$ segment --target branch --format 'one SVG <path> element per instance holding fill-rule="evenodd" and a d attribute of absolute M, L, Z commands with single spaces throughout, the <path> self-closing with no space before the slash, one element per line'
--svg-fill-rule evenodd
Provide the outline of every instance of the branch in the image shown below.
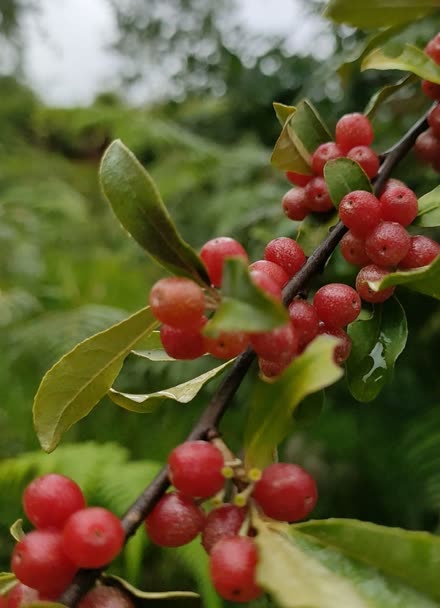
<path fill-rule="evenodd" d="M 205 439 L 210 431 L 216 428 L 255 358 L 255 352 L 249 348 L 240 355 L 224 378 L 210 402 L 186 440 Z M 283 302 L 286 306 L 300 293 L 305 289 L 312 278 L 320 273 L 347 229 L 342 223 L 338 223 L 307 260 L 305 264 L 283 289 Z M 126 541 L 134 534 L 170 485 L 167 468 L 165 466 L 127 511 L 122 520 Z M 419 134 L 428 128 L 426 113 L 394 146 L 383 155 L 384 160 L 380 168 L 374 187 L 375 194 L 379 195 L 394 169 L 412 148 Z M 70 608 L 75 607 L 77 603 L 93 586 L 103 569 L 96 570 L 80 570 L 71 585 L 60 598 L 59 602 Z"/>

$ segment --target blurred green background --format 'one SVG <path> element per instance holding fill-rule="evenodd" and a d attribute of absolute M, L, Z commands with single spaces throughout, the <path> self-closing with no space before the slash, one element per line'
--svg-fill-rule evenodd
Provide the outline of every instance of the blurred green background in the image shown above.
<path fill-rule="evenodd" d="M 101 195 L 97 178 L 100 156 L 110 141 L 120 137 L 150 170 L 182 234 L 196 248 L 215 235 L 233 236 L 242 242 L 254 260 L 260 258 L 266 242 L 278 235 L 294 236 L 298 225 L 282 217 L 280 200 L 290 184 L 270 166 L 270 151 L 280 130 L 270 103 L 294 103 L 306 95 L 314 102 L 331 127 L 343 112 L 361 110 L 375 90 L 398 79 L 398 74 L 374 72 L 360 75 L 358 57 L 367 34 L 322 23 L 322 40 L 295 51 L 289 33 L 256 34 L 240 16 L 240 1 L 154 0 L 107 3 L 116 27 L 111 52 L 115 59 L 115 82 L 102 90 L 93 103 L 79 107 L 55 107 L 31 89 L 26 64 L 29 24 L 42 18 L 38 1 L 3 0 L 0 6 L 0 45 L 10 62 L 1 66 L 0 101 L 0 336 L 4 358 L 0 370 L 0 570 L 8 570 L 11 547 L 8 526 L 21 515 L 20 496 L 25 483 L 41 471 L 56 470 L 70 475 L 82 483 L 90 501 L 123 513 L 176 443 L 182 440 L 215 388 L 213 383 L 190 405 L 165 404 L 152 415 L 139 416 L 119 409 L 106 399 L 67 435 L 61 447 L 50 457 L 40 451 L 32 428 L 31 401 L 44 372 L 71 346 L 145 305 L 150 287 L 163 273 L 121 229 Z M 283 459 L 302 464 L 317 477 L 321 495 L 314 517 L 351 517 L 413 529 L 440 531 L 440 420 L 438 375 L 440 312 L 435 302 L 401 289 L 399 296 L 407 311 L 410 331 L 407 348 L 398 362 L 393 382 L 370 404 L 355 403 L 342 381 L 327 392 L 325 413 L 312 426 L 298 430 L 283 446 Z M 195 581 L 204 594 L 203 606 L 223 606 L 213 595 L 205 576 L 206 562 L 197 544 L 175 552 L 148 547 L 140 533 L 114 568 L 133 582 L 150 589 L 193 588 Z M 148 392 L 176 384 L 212 366 L 212 361 L 156 364 L 131 357 L 117 385 L 133 392 Z M 415 85 L 393 96 L 375 116 L 376 150 L 384 150 L 400 136 L 428 106 Z M 227 441 L 239 450 L 252 374 L 249 375 L 221 426 Z M 410 155 L 397 172 L 420 196 L 438 184 L 438 176 Z M 439 30 L 440 21 L 432 17 L 408 28 L 400 35 L 422 46 Z M 322 279 L 352 281 L 355 273 L 335 253 Z M 296 3 L 301 20 L 292 30 L 314 24 L 322 3 Z M 276 3 L 266 11 L 284 9 Z M 155 95 L 154 78 L 160 78 Z M 198 605 L 190 600 L 179 605 Z M 269 605 L 266 599 L 254 604 Z"/>

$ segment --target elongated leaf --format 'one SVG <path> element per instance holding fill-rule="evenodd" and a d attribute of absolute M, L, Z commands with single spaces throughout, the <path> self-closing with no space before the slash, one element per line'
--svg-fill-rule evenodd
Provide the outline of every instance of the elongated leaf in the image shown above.
<path fill-rule="evenodd" d="M 341 200 L 345 195 L 357 190 L 365 190 L 371 192 L 372 188 L 369 178 L 357 162 L 347 158 L 340 158 L 327 162 L 324 168 L 324 175 L 328 188 L 330 196 L 335 207 L 338 208 Z"/>
<path fill-rule="evenodd" d="M 166 353 L 163 347 L 160 337 L 160 331 L 156 330 L 139 342 L 135 350 L 132 351 L 132 354 L 139 357 L 154 361 L 176 361 Z"/>
<path fill-rule="evenodd" d="M 287 119 L 296 111 L 296 107 L 283 104 L 282 103 L 274 102 L 273 105 L 276 115 L 282 127 L 283 127 Z"/>
<path fill-rule="evenodd" d="M 404 44 L 399 50 L 398 54 L 394 52 L 394 49 L 388 49 L 387 47 L 376 49 L 366 57 L 362 63 L 361 70 L 364 71 L 369 69 L 386 70 L 397 70 L 408 71 L 422 78 L 438 84 L 440 84 L 440 67 L 420 49 L 410 44 Z"/>
<path fill-rule="evenodd" d="M 318 336 L 306 349 L 303 354 L 296 358 L 275 383 L 269 383 L 257 380 L 255 386 L 246 424 L 244 441 L 245 443 L 246 461 L 248 465 L 263 468 L 272 461 L 272 452 L 286 436 L 292 426 L 292 416 L 296 408 L 305 397 L 334 383 L 343 375 L 342 369 L 334 363 L 333 358 L 334 349 L 337 344 L 337 339 L 327 336 Z"/>
<path fill-rule="evenodd" d="M 224 371 L 234 360 L 231 360 L 197 377 L 171 388 L 148 394 L 132 394 L 119 392 L 112 388 L 108 394 L 113 402 L 127 410 L 139 413 L 150 413 L 165 400 L 171 399 L 181 403 L 188 403 L 196 396 L 204 385 Z"/>
<path fill-rule="evenodd" d="M 258 534 L 255 539 L 259 548 L 259 563 L 257 567 L 257 582 L 268 591 L 281 608 L 339 608 L 346 606 L 352 608 L 439 608 L 436 576 L 440 543 L 438 537 L 424 533 L 416 533 L 350 520 L 322 520 L 289 527 L 261 522 L 256 523 Z M 421 563 L 413 574 L 412 568 L 419 558 Z"/>
<path fill-rule="evenodd" d="M 420 18 L 432 12 L 440 6 L 439 0 L 393 0 L 385 2 L 382 0 L 370 0 L 364 3 L 354 2 L 351 0 L 330 0 L 326 7 L 325 14 L 326 17 L 338 23 L 345 23 L 363 29 L 390 26 L 406 22 L 410 22 Z"/>
<path fill-rule="evenodd" d="M 14 574 L 6 572 L 2 572 L 0 575 L 0 596 L 6 595 L 18 582 Z"/>
<path fill-rule="evenodd" d="M 89 414 L 92 409 L 111 387 L 121 368 L 124 360 L 139 340 L 151 333 L 157 327 L 157 322 L 148 307 L 139 311 L 123 321 L 87 339 L 79 344 L 52 367 L 45 375 L 35 397 L 33 411 L 35 428 L 42 448 L 48 452 L 56 448 L 63 434 L 78 421 Z"/>
<path fill-rule="evenodd" d="M 306 256 L 311 255 L 316 248 L 328 235 L 331 227 L 333 227 L 338 221 L 338 214 L 334 211 L 327 213 L 311 213 L 301 222 L 296 239 L 298 243 L 302 248 Z"/>
<path fill-rule="evenodd" d="M 378 291 L 387 287 L 395 285 L 402 285 L 413 290 L 435 298 L 440 300 L 440 256 L 438 256 L 430 265 L 407 271 L 399 271 L 391 273 L 378 282 L 369 282 L 369 285 L 373 290 Z"/>
<path fill-rule="evenodd" d="M 396 360 L 405 347 L 408 333 L 406 318 L 404 310 L 396 298 L 392 298 L 379 305 L 375 305 L 373 316 L 367 320 L 358 320 L 348 326 L 348 333 L 352 341 L 352 350 L 347 363 L 347 380 L 350 391 L 354 398 L 362 402 L 367 402 L 375 399 L 392 375 Z"/>
<path fill-rule="evenodd" d="M 402 78 L 394 84 L 386 85 L 371 97 L 363 113 L 371 119 L 379 108 L 382 103 L 402 88 L 415 82 L 418 78 L 413 74 L 411 74 Z"/>
<path fill-rule="evenodd" d="M 136 158 L 121 141 L 117 140 L 110 145 L 102 160 L 100 174 L 102 189 L 114 212 L 122 225 L 141 246 L 164 267 L 175 274 L 188 276 L 201 283 L 209 284 L 209 279 L 203 264 L 198 256 L 179 234 L 168 212 L 152 179 Z"/>
<path fill-rule="evenodd" d="M 309 175 L 312 173 L 310 165 L 310 161 L 305 159 L 303 153 L 308 158 L 304 151 L 300 151 L 292 136 L 292 131 L 288 128 L 291 117 L 286 120 L 283 126 L 281 133 L 275 145 L 271 158 L 271 163 L 277 168 L 283 171 L 294 171 L 302 174 Z"/>
<path fill-rule="evenodd" d="M 222 291 L 223 297 L 220 305 L 213 317 L 206 325 L 203 331 L 206 335 L 215 336 L 224 331 L 234 331 L 257 332 L 269 331 L 288 322 L 288 315 L 283 305 L 267 295 L 252 282 L 246 263 L 241 258 L 230 258 L 224 264 Z"/>
<path fill-rule="evenodd" d="M 200 598 L 199 594 L 191 591 L 178 591 L 156 592 L 144 591 L 135 587 L 120 577 L 115 575 L 105 576 L 106 580 L 113 581 L 121 588 L 136 598 L 148 600 L 155 599 L 159 600 L 163 599 L 182 598 Z"/>
<path fill-rule="evenodd" d="M 413 223 L 414 225 L 427 228 L 440 226 L 440 186 L 437 186 L 435 189 L 421 197 L 418 202 L 418 214 Z"/>
<path fill-rule="evenodd" d="M 10 527 L 10 533 L 13 538 L 18 542 L 22 540 L 24 538 L 25 534 L 22 527 L 23 521 L 22 519 L 17 519 Z"/>

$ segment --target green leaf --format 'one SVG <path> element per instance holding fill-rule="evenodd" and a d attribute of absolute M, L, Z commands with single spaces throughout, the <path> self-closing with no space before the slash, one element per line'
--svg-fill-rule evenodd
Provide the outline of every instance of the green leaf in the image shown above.
<path fill-rule="evenodd" d="M 440 226 L 440 186 L 437 186 L 435 189 L 421 197 L 418 201 L 418 214 L 412 225 L 428 228 Z"/>
<path fill-rule="evenodd" d="M 273 107 L 275 111 L 277 118 L 283 127 L 288 118 L 296 111 L 296 107 L 283 104 L 277 102 L 273 102 Z"/>
<path fill-rule="evenodd" d="M 165 268 L 174 274 L 188 276 L 200 283 L 210 284 L 205 267 L 196 253 L 180 236 L 169 214 L 151 177 L 125 145 L 117 139 L 108 148 L 102 160 L 100 171 L 101 184 L 104 193 L 121 224 L 142 247 Z"/>
<path fill-rule="evenodd" d="M 376 49 L 367 56 L 362 63 L 361 70 L 364 71 L 369 69 L 386 70 L 397 70 L 408 71 L 422 78 L 438 84 L 440 84 L 440 66 L 438 65 L 420 49 L 410 44 L 405 44 L 400 47 L 397 54 L 394 48 L 385 47 Z"/>
<path fill-rule="evenodd" d="M 272 461 L 272 452 L 286 436 L 292 426 L 292 415 L 297 407 L 305 397 L 334 383 L 343 375 L 342 369 L 334 363 L 333 358 L 334 349 L 338 342 L 335 338 L 327 336 L 319 336 L 292 363 L 275 382 L 268 383 L 261 380 L 256 381 L 246 424 L 244 441 L 245 445 L 246 461 L 249 466 L 263 468 Z"/>
<path fill-rule="evenodd" d="M 423 17 L 440 7 L 440 0 L 393 0 L 389 1 L 379 0 L 370 0 L 364 3 L 354 2 L 351 0 L 330 0 L 326 8 L 324 15 L 328 18 L 338 23 L 342 23 L 363 29 L 383 27 L 414 21 Z"/>
<path fill-rule="evenodd" d="M 405 347 L 408 333 L 406 318 L 404 310 L 396 298 L 392 298 L 375 307 L 372 317 L 367 320 L 358 320 L 348 326 L 348 333 L 352 341 L 352 350 L 346 365 L 349 390 L 355 399 L 362 402 L 367 402 L 376 398 L 392 375 L 396 360 Z"/>
<path fill-rule="evenodd" d="M 215 336 L 224 331 L 265 332 L 286 324 L 289 319 L 287 311 L 281 303 L 268 296 L 252 282 L 246 262 L 239 258 L 232 258 L 225 261 L 222 286 L 222 300 L 220 305 L 213 317 L 204 327 L 203 333 L 209 336 Z"/>
<path fill-rule="evenodd" d="M 36 394 L 33 407 L 34 423 L 38 438 L 43 449 L 48 452 L 55 449 L 64 433 L 81 419 L 89 414 L 94 407 L 110 388 L 119 373 L 125 359 L 137 342 L 153 331 L 158 325 L 148 306 L 119 323 L 87 339 L 79 344 L 71 351 L 62 357 L 45 375 Z"/>
<path fill-rule="evenodd" d="M 18 542 L 19 542 L 24 538 L 25 534 L 22 527 L 23 521 L 22 519 L 17 519 L 10 527 L 10 533 L 13 538 Z"/>
<path fill-rule="evenodd" d="M 6 595 L 18 582 L 14 574 L 12 573 L 2 572 L 0 575 L 0 596 Z"/>
<path fill-rule="evenodd" d="M 410 608 L 439 608 L 438 597 L 438 570 L 440 541 L 438 537 L 422 532 L 411 532 L 350 520 L 329 520 L 308 522 L 290 527 L 264 522 L 256 522 L 258 533 L 255 539 L 259 549 L 259 563 L 257 567 L 257 582 L 271 594 L 277 605 L 283 608 Z"/>
<path fill-rule="evenodd" d="M 363 190 L 372 192 L 372 188 L 370 180 L 364 171 L 357 162 L 347 158 L 341 158 L 329 161 L 325 164 L 324 171 L 324 175 L 328 188 L 331 199 L 335 207 L 338 208 L 341 200 L 345 195 L 357 190 Z"/>
<path fill-rule="evenodd" d="M 132 394 L 119 392 L 112 388 L 109 392 L 108 395 L 112 401 L 123 408 L 136 413 L 150 413 L 155 410 L 157 406 L 167 399 L 171 399 L 181 403 L 188 403 L 196 396 L 204 385 L 224 371 L 234 360 L 231 360 L 197 377 L 176 386 L 149 394 Z"/>
<path fill-rule="evenodd" d="M 338 223 L 338 214 L 333 211 L 326 213 L 310 213 L 301 223 L 299 227 L 296 239 L 298 243 L 302 248 L 306 256 L 311 255 L 316 248 L 328 235 L 332 227 Z"/>
<path fill-rule="evenodd" d="M 198 593 L 187 591 L 179 591 L 157 592 L 149 592 L 138 589 L 120 577 L 115 575 L 109 575 L 104 578 L 109 581 L 117 583 L 117 586 L 126 591 L 132 596 L 136 597 L 136 598 L 148 600 L 155 599 L 161 600 L 161 599 L 184 598 L 198 598 L 200 597 Z"/>
<path fill-rule="evenodd" d="M 163 348 L 163 346 L 160 337 L 160 331 L 155 330 L 143 340 L 140 341 L 136 349 L 131 352 L 133 355 L 153 361 L 177 361 L 168 355 Z"/>
<path fill-rule="evenodd" d="M 382 88 L 372 96 L 367 105 L 363 113 L 371 119 L 374 116 L 380 105 L 395 93 L 402 88 L 415 82 L 418 78 L 413 74 L 404 77 L 395 83 L 393 84 L 387 85 Z"/>
<path fill-rule="evenodd" d="M 368 282 L 369 286 L 376 292 L 387 287 L 397 285 L 403 285 L 413 290 L 435 298 L 440 300 L 440 256 L 438 256 L 430 265 L 407 271 L 399 271 L 391 273 L 378 282 Z"/>

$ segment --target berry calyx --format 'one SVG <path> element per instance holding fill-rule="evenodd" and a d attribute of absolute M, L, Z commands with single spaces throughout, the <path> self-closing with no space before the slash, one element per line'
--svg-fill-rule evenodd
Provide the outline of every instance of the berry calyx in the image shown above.
<path fill-rule="evenodd" d="M 305 175 L 291 171 L 287 171 L 286 174 L 287 179 L 294 185 L 301 187 L 302 187 L 306 186 L 308 182 L 312 179 L 313 175 Z"/>
<path fill-rule="evenodd" d="M 352 341 L 347 332 L 340 328 L 332 328 L 328 327 L 323 323 L 321 321 L 319 328 L 319 335 L 329 335 L 338 338 L 339 342 L 335 348 L 333 354 L 333 358 L 334 362 L 338 365 L 342 365 L 348 358 L 351 352 L 352 345 Z"/>
<path fill-rule="evenodd" d="M 184 442 L 172 450 L 168 458 L 169 474 L 171 482 L 181 493 L 193 498 L 208 498 L 219 492 L 223 487 L 225 481 L 221 471 L 224 465 L 224 458 L 219 449 L 212 444 L 201 440 Z"/>
<path fill-rule="evenodd" d="M 306 260 L 305 254 L 300 246 L 295 240 L 285 237 L 280 237 L 275 239 L 274 239 L 267 244 L 264 254 L 265 259 L 278 265 L 286 272 L 289 278 L 293 277 L 304 264 Z"/>
<path fill-rule="evenodd" d="M 207 516 L 204 528 L 202 534 L 202 544 L 208 554 L 213 547 L 220 539 L 238 535 L 246 515 L 246 509 L 230 504 L 224 504 L 219 507 L 212 510 Z"/>
<path fill-rule="evenodd" d="M 404 270 L 416 268 L 431 264 L 438 255 L 440 255 L 440 244 L 430 238 L 420 235 L 418 235 L 411 238 L 410 247 L 408 253 L 399 263 L 399 268 Z"/>
<path fill-rule="evenodd" d="M 196 505 L 192 499 L 177 492 L 170 492 L 162 497 L 145 520 L 145 525 L 148 535 L 152 542 L 158 545 L 166 547 L 176 547 L 184 545 L 193 540 L 203 529 L 205 522 L 205 515 L 201 508 Z"/>
<path fill-rule="evenodd" d="M 78 605 L 78 608 L 134 608 L 134 604 L 126 593 L 122 592 L 119 588 L 111 586 L 97 586 L 87 593 L 83 598 Z"/>
<path fill-rule="evenodd" d="M 301 520 L 308 516 L 315 506 L 318 495 L 315 481 L 308 472 L 298 465 L 287 463 L 277 463 L 269 466 L 264 470 L 260 479 L 256 484 L 253 494 L 255 500 L 267 516 L 280 521 L 293 522 Z"/>
<path fill-rule="evenodd" d="M 157 319 L 163 323 L 174 327 L 181 328 L 197 327 L 199 325 L 205 309 L 205 300 L 203 291 L 200 286 L 193 281 L 189 279 L 181 277 L 171 277 L 162 279 L 155 283 L 151 290 L 149 300 L 152 312 Z"/>
<path fill-rule="evenodd" d="M 65 553 L 76 566 L 82 568 L 100 568 L 111 562 L 121 552 L 124 542 L 124 532 L 121 522 L 112 512 L 100 507 L 89 507 L 73 514 L 65 524 L 63 532 L 63 548 Z"/>
<path fill-rule="evenodd" d="M 380 266 L 395 266 L 407 255 L 410 245 L 410 236 L 403 226 L 396 222 L 382 222 L 367 236 L 365 244 L 365 249 L 368 256 L 374 263 Z"/>
<path fill-rule="evenodd" d="M 346 261 L 354 265 L 363 266 L 369 264 L 371 261 L 365 251 L 365 239 L 362 238 L 355 235 L 349 230 L 343 237 L 340 242 L 340 248 L 342 255 Z"/>
<path fill-rule="evenodd" d="M 356 289 L 362 300 L 372 303 L 382 303 L 393 295 L 395 288 L 394 286 L 386 288 L 376 292 L 368 284 L 368 282 L 375 282 L 380 280 L 389 274 L 389 271 L 376 265 L 372 264 L 361 269 L 358 274 L 356 280 Z"/>
<path fill-rule="evenodd" d="M 200 256 L 206 267 L 212 285 L 216 287 L 220 287 L 222 282 L 223 272 L 223 266 L 226 259 L 232 257 L 239 257 L 248 262 L 248 256 L 242 245 L 234 239 L 227 237 L 218 237 L 205 243 L 200 252 Z"/>
<path fill-rule="evenodd" d="M 249 337 L 245 332 L 222 332 L 215 338 L 204 336 L 205 350 L 214 357 L 224 360 L 228 360 L 237 356 L 246 349 L 250 342 Z"/>
<path fill-rule="evenodd" d="M 327 142 L 319 145 L 312 155 L 312 169 L 316 175 L 323 175 L 324 167 L 329 160 L 333 160 L 342 157 L 343 153 L 339 146 L 334 142 Z"/>
<path fill-rule="evenodd" d="M 278 264 L 272 261 L 266 260 L 258 260 L 254 262 L 249 266 L 249 270 L 252 274 L 253 271 L 260 271 L 266 274 L 281 288 L 288 282 L 289 276 L 285 270 Z"/>
<path fill-rule="evenodd" d="M 343 197 L 340 203 L 339 210 L 339 216 L 344 225 L 351 230 L 354 235 L 361 237 L 365 237 L 374 228 L 378 225 L 381 220 L 381 206 L 378 198 L 365 190 L 354 191 Z"/>
<path fill-rule="evenodd" d="M 291 302 L 288 308 L 288 311 L 291 323 L 298 336 L 299 348 L 301 350 L 317 336 L 319 325 L 319 319 L 318 314 L 314 306 L 305 300 L 297 299 Z"/>
<path fill-rule="evenodd" d="M 386 189 L 382 194 L 379 200 L 381 205 L 382 213 L 382 218 L 387 221 L 396 222 L 404 226 L 411 224 L 416 217 L 418 212 L 418 200 L 414 192 L 406 186 L 394 186 Z"/>
<path fill-rule="evenodd" d="M 304 188 L 293 188 L 284 195 L 282 202 L 282 207 L 285 214 L 288 218 L 294 221 L 301 221 L 311 212 L 307 205 L 307 200 Z"/>
<path fill-rule="evenodd" d="M 264 359 L 284 365 L 288 365 L 298 351 L 298 336 L 291 323 L 268 332 L 255 333 L 250 335 L 251 344 L 258 356 Z"/>
<path fill-rule="evenodd" d="M 341 328 L 352 322 L 358 317 L 361 307 L 361 300 L 357 292 L 349 286 L 341 283 L 332 283 L 322 287 L 316 292 L 313 300 L 313 304 L 321 321 L 329 328 Z"/>
<path fill-rule="evenodd" d="M 344 153 L 346 153 L 353 148 L 357 146 L 370 146 L 374 138 L 374 134 L 372 126 L 368 118 L 364 115 L 360 113 L 350 113 L 352 114 L 347 114 L 340 118 L 336 125 L 336 132 L 335 136 L 336 142 L 341 148 Z"/>
<path fill-rule="evenodd" d="M 204 338 L 201 332 L 202 327 L 208 320 L 203 316 L 203 323 L 199 329 L 185 329 L 172 327 L 168 325 L 162 325 L 160 329 L 160 338 L 165 351 L 171 357 L 175 359 L 189 360 L 198 358 L 203 355 L 206 351 Z"/>
<path fill-rule="evenodd" d="M 347 154 L 348 158 L 357 162 L 361 167 L 370 179 L 374 178 L 377 174 L 379 169 L 380 164 L 379 159 L 375 152 L 367 146 L 356 146 L 350 150 Z"/>
<path fill-rule="evenodd" d="M 311 211 L 318 212 L 325 212 L 333 209 L 333 205 L 330 196 L 327 185 L 323 177 L 314 177 L 307 185 L 305 188 L 305 193 L 308 207 Z"/>

